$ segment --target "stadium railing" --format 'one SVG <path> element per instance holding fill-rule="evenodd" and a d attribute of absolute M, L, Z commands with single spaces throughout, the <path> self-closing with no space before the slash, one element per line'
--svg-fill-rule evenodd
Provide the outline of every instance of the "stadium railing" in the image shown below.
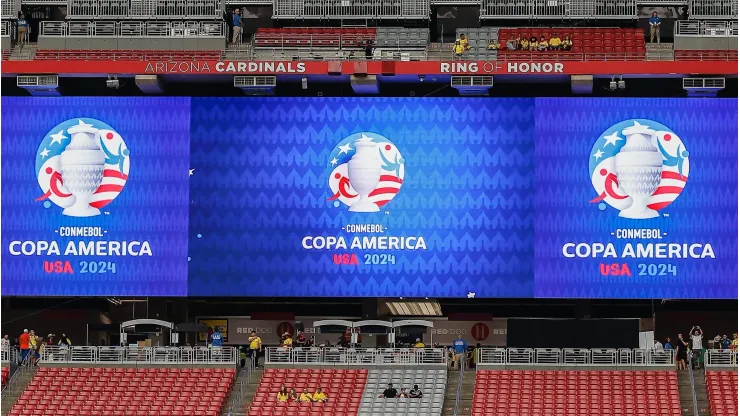
<path fill-rule="evenodd" d="M 706 349 L 704 362 L 706 368 L 731 367 L 738 367 L 738 350 L 732 350 Z"/>
<path fill-rule="evenodd" d="M 68 22 L 50 21 L 43 21 L 41 25 L 40 36 L 45 37 L 131 37 L 135 38 L 152 37 L 179 38 L 225 38 L 228 31 L 226 23 L 222 21 L 206 22 L 138 22 L 94 21 L 72 21 Z"/>
<path fill-rule="evenodd" d="M 688 7 L 689 19 L 710 19 L 733 20 L 738 20 L 738 0 L 689 0 Z"/>
<path fill-rule="evenodd" d="M 486 366 L 614 366 L 637 367 L 641 366 L 658 367 L 664 366 L 671 367 L 675 365 L 675 350 L 627 349 L 562 349 L 540 348 L 479 348 L 476 364 Z"/>
<path fill-rule="evenodd" d="M 637 2 L 633 0 L 626 0 L 618 2 L 607 2 L 592 0 L 571 0 L 567 2 L 551 2 L 544 0 L 538 0 L 526 2 L 522 1 L 482 0 L 480 16 L 481 19 L 516 19 L 523 20 L 538 19 L 542 20 L 553 19 L 629 19 L 637 17 Z"/>
<path fill-rule="evenodd" d="M 690 20 L 686 21 L 676 21 L 674 27 L 674 35 L 685 36 L 738 36 L 738 22 L 736 21 L 731 22 L 721 21 L 707 21 Z"/>
<path fill-rule="evenodd" d="M 105 1 L 93 0 L 67 0 L 68 13 L 68 19 L 115 18 L 144 19 L 198 19 L 221 18 L 224 12 L 224 3 L 220 0 L 173 0 L 165 2 L 156 0 L 109 0 Z"/>
<path fill-rule="evenodd" d="M 399 366 L 418 365 L 447 367 L 447 356 L 443 348 L 381 348 L 377 349 L 361 348 L 316 347 L 304 348 L 297 348 L 267 347 L 265 358 L 265 365 L 278 364 L 306 364 L 329 365 L 368 366 Z"/>
<path fill-rule="evenodd" d="M 239 354 L 236 348 L 230 347 L 128 347 L 80 346 L 64 347 L 58 346 L 46 346 L 41 353 L 40 364 L 88 364 L 92 363 L 113 364 L 236 364 L 239 358 Z"/>
<path fill-rule="evenodd" d="M 359 2 L 347 2 L 339 0 L 273 0 L 273 19 L 297 19 L 310 18 L 345 19 L 429 19 L 431 10 L 429 0 L 386 0 Z"/>

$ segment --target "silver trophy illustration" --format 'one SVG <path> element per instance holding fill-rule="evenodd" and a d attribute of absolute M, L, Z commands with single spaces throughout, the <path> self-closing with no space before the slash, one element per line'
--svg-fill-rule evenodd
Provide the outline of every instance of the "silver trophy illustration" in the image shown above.
<path fill-rule="evenodd" d="M 615 158 L 616 172 L 620 188 L 632 199 L 632 204 L 621 211 L 618 216 L 633 219 L 646 219 L 658 217 L 658 212 L 647 207 L 650 198 L 657 189 L 660 183 L 663 167 L 663 159 L 661 154 L 652 142 L 656 132 L 647 126 L 636 124 L 625 129 L 621 132 L 626 136 L 625 144 Z"/>
<path fill-rule="evenodd" d="M 372 139 L 365 137 L 355 141 L 356 151 L 348 163 L 348 175 L 352 188 L 358 193 L 359 197 L 348 209 L 352 212 L 379 212 L 379 206 L 370 200 L 369 195 L 377 186 L 380 180 L 382 170 L 377 143 L 372 142 Z"/>
<path fill-rule="evenodd" d="M 101 211 L 89 205 L 92 195 L 99 187 L 103 180 L 103 174 L 105 162 L 105 156 L 99 144 L 100 138 L 98 129 L 89 124 L 81 123 L 68 129 L 71 139 L 70 143 L 61 154 L 61 172 L 64 185 L 75 198 L 73 205 L 63 210 L 64 215 L 76 217 L 86 217 L 99 215 Z"/>

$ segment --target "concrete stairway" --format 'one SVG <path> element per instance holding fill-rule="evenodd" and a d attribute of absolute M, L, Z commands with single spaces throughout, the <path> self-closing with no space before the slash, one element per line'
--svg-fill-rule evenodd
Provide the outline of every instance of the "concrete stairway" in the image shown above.
<path fill-rule="evenodd" d="M 31 43 L 25 43 L 22 48 L 18 45 L 14 46 L 8 58 L 10 60 L 30 60 L 34 59 L 38 46 L 37 44 Z"/>
<path fill-rule="evenodd" d="M 698 408 L 698 412 L 699 416 L 711 416 L 709 400 L 707 388 L 706 383 L 705 372 L 702 370 L 694 370 L 694 380 L 696 396 Z"/>
<path fill-rule="evenodd" d="M 678 384 L 681 412 L 682 416 L 693 416 L 693 393 L 689 371 L 678 371 Z M 699 413 L 699 416 L 711 416 L 709 408 L 709 404 L 705 381 L 704 372 L 700 370 L 694 370 L 694 382 Z"/>
<path fill-rule="evenodd" d="M 457 414 L 459 416 L 471 415 L 475 380 L 476 374 L 474 370 L 469 370 L 464 372 L 462 383 L 462 388 L 460 396 L 460 401 Z M 447 388 L 446 388 L 442 411 L 442 416 L 454 416 L 456 396 L 459 382 L 459 373 L 456 369 L 448 372 Z"/>
<path fill-rule="evenodd" d="M 245 416 L 250 405 L 256 393 L 259 384 L 264 372 L 263 368 L 253 369 L 250 380 L 245 389 L 241 390 L 241 394 L 238 398 L 239 392 L 239 388 L 236 384 L 229 397 L 228 403 L 233 403 L 234 407 L 230 414 L 228 412 L 228 406 L 224 409 L 223 416 Z"/>
<path fill-rule="evenodd" d="M 659 44 L 655 43 L 646 43 L 646 59 L 649 61 L 674 61 L 674 49 L 672 43 L 663 43 Z"/>
<path fill-rule="evenodd" d="M 2 402 L 0 406 L 3 416 L 8 414 L 13 406 L 24 391 L 36 373 L 39 368 L 30 366 L 31 367 L 20 367 L 12 377 L 10 383 L 2 392 Z"/>

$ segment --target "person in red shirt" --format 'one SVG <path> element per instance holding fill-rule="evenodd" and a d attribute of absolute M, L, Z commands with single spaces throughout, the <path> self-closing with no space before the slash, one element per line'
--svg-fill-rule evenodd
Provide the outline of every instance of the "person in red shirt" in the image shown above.
<path fill-rule="evenodd" d="M 25 365 L 25 363 L 30 351 L 30 337 L 28 329 L 24 329 L 23 333 L 19 337 L 19 342 L 21 351 L 21 355 L 22 365 Z"/>

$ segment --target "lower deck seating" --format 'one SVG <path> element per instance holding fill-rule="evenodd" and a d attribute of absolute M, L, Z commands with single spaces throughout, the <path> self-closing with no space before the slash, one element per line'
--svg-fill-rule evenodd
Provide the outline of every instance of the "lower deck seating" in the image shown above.
<path fill-rule="evenodd" d="M 546 371 L 524 370 L 481 370 L 477 372 L 472 413 L 475 416 L 509 416 L 515 414 L 521 416 L 579 416 L 588 415 L 611 416 L 681 416 L 676 373 L 672 371 Z"/>
<path fill-rule="evenodd" d="M 302 416 L 345 416 L 356 415 L 365 386 L 367 378 L 368 370 L 320 369 L 271 369 L 265 370 L 252 403 L 248 411 L 249 416 L 279 415 Z M 311 403 L 277 402 L 276 395 L 283 384 L 289 390 L 293 387 L 300 394 L 305 387 L 312 395 L 319 386 L 328 397 L 328 403 Z"/>
<path fill-rule="evenodd" d="M 498 39 L 503 47 L 510 38 L 524 37 L 528 38 L 535 37 L 538 41 L 543 35 L 548 42 L 554 32 L 562 40 L 569 36 L 573 42 L 572 52 L 577 53 L 595 54 L 600 53 L 640 53 L 644 55 L 646 51 L 644 30 L 640 29 L 600 28 L 501 28 L 498 32 Z M 509 53 L 505 49 L 503 53 Z"/>
<path fill-rule="evenodd" d="M 738 57 L 738 50 L 676 50 L 674 53 L 675 60 L 690 61 L 737 61 Z"/>
<path fill-rule="evenodd" d="M 126 60 L 133 60 L 138 61 L 143 59 L 152 61 L 165 60 L 181 61 L 198 60 L 218 60 L 222 52 L 218 50 L 204 51 L 195 51 L 173 50 L 169 51 L 161 50 L 153 50 L 149 51 L 141 50 L 38 50 L 35 55 L 35 59 L 40 60 Z"/>
<path fill-rule="evenodd" d="M 9 380 L 9 372 L 10 368 L 7 366 L 2 366 L 1 369 L 0 377 L 2 386 L 5 386 L 6 384 Z"/>
<path fill-rule="evenodd" d="M 34 415 L 119 416 L 157 415 L 162 416 L 218 416 L 221 412 L 234 379 L 234 369 L 195 368 L 191 369 L 117 368 L 40 368 L 9 413 L 10 416 L 27 416 L 31 408 Z"/>
<path fill-rule="evenodd" d="M 441 415 L 447 379 L 447 370 L 415 369 L 411 370 L 397 369 L 383 369 L 381 370 L 370 370 L 368 377 L 367 386 L 360 405 L 359 416 L 409 415 L 420 416 L 436 416 Z M 418 385 L 423 394 L 421 399 L 406 398 L 390 399 L 377 397 L 387 388 L 387 383 L 392 383 L 399 392 L 404 388 L 409 391 L 414 385 Z"/>
<path fill-rule="evenodd" d="M 335 48 L 344 47 L 360 47 L 360 43 L 370 40 L 375 42 L 376 36 L 376 28 L 260 28 L 255 35 L 254 40 L 255 47 L 279 48 L 286 47 L 331 47 Z"/>
<path fill-rule="evenodd" d="M 706 374 L 707 392 L 709 396 L 711 412 L 713 416 L 734 416 L 738 415 L 738 375 L 737 371 L 708 371 Z"/>

